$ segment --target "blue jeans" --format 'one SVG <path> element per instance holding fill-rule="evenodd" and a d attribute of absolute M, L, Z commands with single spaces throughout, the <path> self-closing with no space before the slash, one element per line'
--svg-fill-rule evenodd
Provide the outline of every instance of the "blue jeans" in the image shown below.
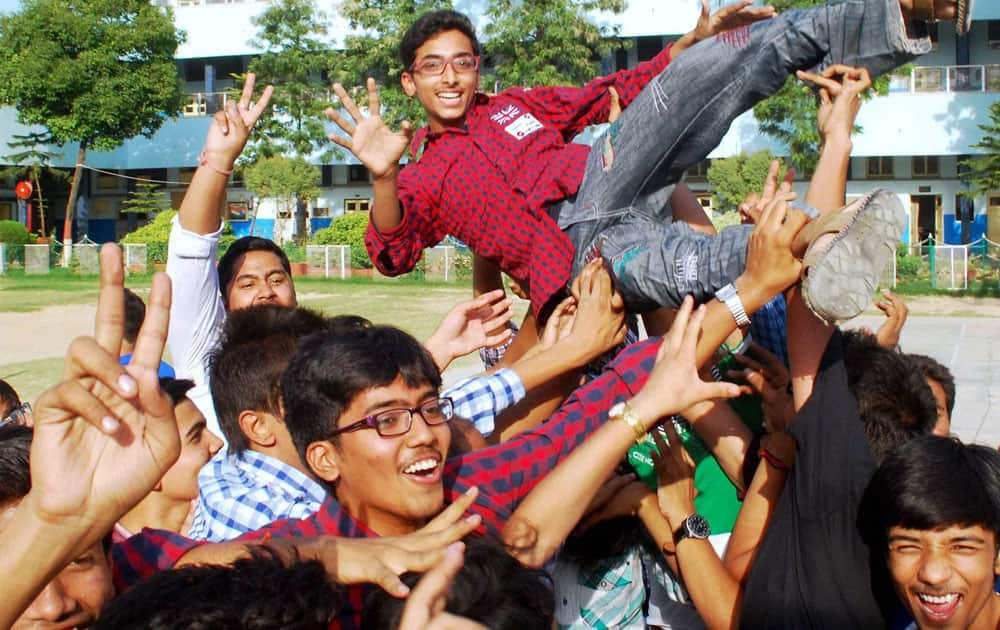
<path fill-rule="evenodd" d="M 930 49 L 929 39 L 907 39 L 897 0 L 854 0 L 800 10 L 791 10 L 773 19 L 753 24 L 741 38 L 728 35 L 710 38 L 684 52 L 644 88 L 602 138 L 594 144 L 578 194 L 551 209 L 560 226 L 577 248 L 573 276 L 598 252 L 610 262 L 629 309 L 638 313 L 662 306 L 678 306 L 687 293 L 702 302 L 739 275 L 745 267 L 747 226 L 729 228 L 713 238 L 671 221 L 670 195 L 685 170 L 705 158 L 716 147 L 736 117 L 781 88 L 790 74 L 799 69 L 822 68 L 835 63 L 867 67 L 873 76 L 885 73 Z M 610 143 L 612 162 L 604 165 L 605 142 Z"/>

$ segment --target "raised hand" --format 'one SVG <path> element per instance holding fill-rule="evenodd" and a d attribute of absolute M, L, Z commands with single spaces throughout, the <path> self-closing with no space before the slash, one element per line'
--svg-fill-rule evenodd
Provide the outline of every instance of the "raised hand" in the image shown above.
<path fill-rule="evenodd" d="M 663 426 L 666 433 L 665 440 L 658 430 L 651 431 L 659 453 L 653 453 L 659 487 L 657 493 L 660 510 L 673 529 L 679 527 L 683 520 L 695 512 L 694 501 L 695 492 L 694 481 L 694 465 L 687 453 L 671 421 L 667 421 Z"/>
<path fill-rule="evenodd" d="M 800 80 L 813 83 L 819 88 L 819 105 L 817 113 L 817 125 L 822 142 L 832 137 L 845 141 L 849 141 L 857 115 L 860 109 L 862 95 L 873 85 L 867 68 L 858 68 L 837 64 L 825 68 L 820 74 L 799 71 L 795 74 Z"/>
<path fill-rule="evenodd" d="M 333 90 L 352 120 L 348 120 L 331 107 L 326 110 L 327 117 L 345 133 L 347 137 L 335 133 L 327 136 L 335 143 L 351 152 L 372 174 L 377 179 L 394 176 L 397 171 L 399 161 L 409 144 L 413 134 L 412 125 L 407 121 L 403 121 L 400 132 L 393 132 L 385 123 L 381 116 L 381 108 L 375 80 L 369 77 L 366 83 L 368 95 L 368 115 L 364 116 L 356 103 L 339 83 L 333 84 Z"/>
<path fill-rule="evenodd" d="M 514 314 L 510 308 L 514 300 L 506 296 L 502 288 L 483 294 L 477 298 L 459 303 L 448 312 L 432 335 L 424 344 L 434 357 L 439 369 L 443 371 L 454 358 L 463 356 L 484 347 L 501 344 L 511 336 L 512 332 L 506 325 L 512 318 Z"/>
<path fill-rule="evenodd" d="M 702 10 L 695 28 L 692 32 L 694 36 L 694 41 L 698 42 L 726 31 L 775 17 L 778 13 L 773 6 L 753 7 L 753 0 L 746 0 L 722 7 L 715 14 L 710 14 L 709 0 L 702 0 L 701 6 Z"/>
<path fill-rule="evenodd" d="M 269 104 L 274 88 L 268 84 L 256 103 L 252 103 L 255 84 L 255 74 L 249 73 L 246 78 L 240 99 L 236 102 L 229 100 L 223 111 L 215 112 L 204 146 L 205 158 L 209 164 L 219 170 L 225 171 L 230 169 L 244 149 L 253 128 Z"/>
<path fill-rule="evenodd" d="M 597 258 L 587 264 L 572 284 L 571 291 L 576 298 L 577 304 L 570 334 L 582 354 L 588 362 L 621 343 L 627 332 L 625 317 L 624 303 L 620 293 L 614 288 L 611 276 L 604 264 L 604 260 Z"/>
<path fill-rule="evenodd" d="M 788 201 L 794 199 L 794 193 L 777 193 L 764 210 L 748 240 L 748 245 L 746 269 L 742 276 L 741 291 L 745 287 L 749 290 L 759 291 L 768 299 L 792 285 L 799 279 L 802 269 L 802 263 L 792 250 L 799 232 L 806 224 L 809 218 L 802 212 L 788 208 Z"/>
<path fill-rule="evenodd" d="M 768 173 L 765 177 L 760 193 L 754 192 L 747 195 L 739 206 L 739 210 L 741 218 L 741 223 L 757 224 L 764 209 L 772 202 L 778 194 L 787 195 L 787 199 L 792 200 L 796 197 L 792 189 L 795 172 L 793 168 L 788 168 L 779 185 L 778 180 L 781 163 L 777 160 L 772 160 L 769 166 Z"/>
<path fill-rule="evenodd" d="M 170 302 L 170 280 L 164 273 L 155 274 L 146 313 L 130 366 L 124 367 L 117 362 L 124 321 L 123 272 L 120 249 L 110 243 L 101 250 L 101 283 L 94 338 L 80 337 L 71 344 L 64 372 L 64 382 L 42 394 L 35 406 L 35 432 L 32 445 L 31 468 L 33 487 L 28 499 L 39 518 L 49 522 L 73 523 L 84 532 L 77 547 L 86 548 L 108 532 L 117 519 L 144 497 L 174 462 L 180 452 L 179 437 L 171 401 L 159 388 L 157 372 L 167 333 Z"/>
<path fill-rule="evenodd" d="M 751 346 L 751 352 L 761 359 L 760 363 L 743 354 L 734 354 L 734 359 L 747 367 L 742 371 L 730 371 L 728 376 L 742 379 L 749 385 L 745 391 L 760 396 L 762 406 L 764 429 L 769 433 L 784 430 L 794 417 L 795 412 L 790 383 L 790 375 L 787 369 L 775 355 L 754 342 Z"/>
<path fill-rule="evenodd" d="M 908 317 L 908 308 L 900 296 L 889 290 L 884 290 L 883 294 L 886 300 L 874 303 L 886 316 L 886 320 L 875 333 L 879 345 L 889 349 L 894 349 L 898 346 L 902 329 Z"/>
<path fill-rule="evenodd" d="M 698 338 L 706 311 L 704 305 L 694 310 L 692 297 L 686 296 L 657 354 L 656 361 L 646 383 L 631 401 L 632 406 L 640 418 L 652 420 L 678 413 L 696 403 L 706 400 L 737 397 L 740 392 L 738 385 L 724 382 L 705 382 L 699 376 L 695 358 Z"/>

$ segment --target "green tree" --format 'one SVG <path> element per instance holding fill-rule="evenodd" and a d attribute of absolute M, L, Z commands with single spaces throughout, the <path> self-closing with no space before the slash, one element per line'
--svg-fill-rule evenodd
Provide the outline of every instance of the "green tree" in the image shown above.
<path fill-rule="evenodd" d="M 23 0 L 20 12 L 0 17 L 0 103 L 17 107 L 19 123 L 43 126 L 55 143 L 79 142 L 79 149 L 66 212 L 64 239 L 70 240 L 72 215 L 87 149 L 111 150 L 135 135 L 153 136 L 167 117 L 179 111 L 183 103 L 174 56 L 184 35 L 175 29 L 170 11 L 154 6 L 147 0 Z"/>
<path fill-rule="evenodd" d="M 978 125 L 984 134 L 981 140 L 969 146 L 982 151 L 984 155 L 973 157 L 960 162 L 960 168 L 966 172 L 961 175 L 963 181 L 969 184 L 972 190 L 961 193 L 970 198 L 995 190 L 1000 189 L 1000 101 L 993 103 L 990 107 L 989 114 L 990 122 L 985 125 Z"/>
<path fill-rule="evenodd" d="M 369 222 L 369 216 L 367 212 L 352 212 L 347 214 L 334 218 L 329 227 L 317 231 L 313 237 L 313 242 L 318 245 L 349 245 L 351 249 L 351 262 L 353 269 L 372 268 L 372 263 L 364 244 L 364 240 Z"/>
<path fill-rule="evenodd" d="M 764 150 L 749 155 L 741 154 L 733 157 L 713 160 L 707 172 L 707 181 L 713 185 L 718 211 L 724 213 L 733 212 L 749 193 L 758 192 L 768 172 L 770 164 L 774 157 L 770 151 Z M 778 176 L 783 177 L 786 169 L 783 165 Z"/>
<path fill-rule="evenodd" d="M 391 128 L 396 129 L 404 119 L 419 127 L 427 122 L 421 106 L 403 92 L 400 83 L 401 74 L 405 70 L 399 57 L 398 48 L 403 34 L 418 16 L 428 11 L 453 7 L 450 0 L 344 0 L 341 6 L 341 13 L 347 20 L 351 33 L 344 37 L 343 50 L 331 57 L 329 71 L 332 80 L 340 83 L 363 104 L 367 103 L 364 88 L 367 77 L 374 77 L 379 86 L 379 97 L 384 110 L 383 117 Z"/>
<path fill-rule="evenodd" d="M 275 198 L 280 215 L 282 210 L 291 212 L 299 199 L 308 199 L 318 194 L 321 175 L 319 168 L 299 157 L 272 156 L 260 159 L 245 168 L 243 172 L 246 187 L 258 197 Z"/>
<path fill-rule="evenodd" d="M 774 95 L 757 104 L 752 110 L 762 132 L 779 141 L 787 149 L 789 162 L 801 173 L 811 173 L 815 169 L 819 151 L 819 136 L 816 126 L 817 99 L 811 87 L 790 76 L 783 87 Z M 772 0 L 771 4 L 780 12 L 794 8 L 803 8 L 821 4 L 826 0 Z M 889 76 L 873 78 L 873 93 L 880 95 L 888 94 Z M 856 124 L 854 132 L 860 133 L 864 130 Z M 904 67 L 900 72 L 907 72 Z"/>
<path fill-rule="evenodd" d="M 121 210 L 123 213 L 144 214 L 151 216 L 155 216 L 171 208 L 171 202 L 158 184 L 148 181 L 138 181 L 134 190 L 129 192 L 127 199 L 123 201 Z"/>
<path fill-rule="evenodd" d="M 32 183 L 40 219 L 38 234 L 42 236 L 47 236 L 45 202 L 42 190 L 41 179 L 42 174 L 58 180 L 67 180 L 68 176 L 65 171 L 50 166 L 50 161 L 62 154 L 46 150 L 46 145 L 51 144 L 53 140 L 43 133 L 31 133 L 23 135 L 13 135 L 13 141 L 7 143 L 10 148 L 18 150 L 3 157 L 15 166 L 0 169 L 0 178 L 16 178 L 25 177 Z"/>
<path fill-rule="evenodd" d="M 485 13 L 488 20 L 484 29 L 485 49 L 491 60 L 493 71 L 483 79 L 491 89 L 495 80 L 498 87 L 552 85 L 579 85 L 599 75 L 598 61 L 609 53 L 617 44 L 612 38 L 617 34 L 617 30 L 595 24 L 589 14 L 595 11 L 623 12 L 625 0 L 491 0 Z"/>
<path fill-rule="evenodd" d="M 329 105 L 328 88 L 323 75 L 328 63 L 330 45 L 327 39 L 327 16 L 319 10 L 314 0 L 276 0 L 259 15 L 251 20 L 258 30 L 252 45 L 264 51 L 249 64 L 249 71 L 257 74 L 257 84 L 271 84 L 275 86 L 270 108 L 258 124 L 260 140 L 251 147 L 250 162 L 259 157 L 286 155 L 307 159 L 317 156 L 321 162 L 332 160 L 334 145 L 327 139 L 323 111 Z M 295 212 L 298 239 L 306 239 L 307 197 L 297 197 Z"/>

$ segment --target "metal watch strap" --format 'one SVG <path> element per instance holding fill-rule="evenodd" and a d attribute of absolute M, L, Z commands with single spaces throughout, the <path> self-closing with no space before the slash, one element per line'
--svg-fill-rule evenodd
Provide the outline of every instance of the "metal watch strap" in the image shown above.
<path fill-rule="evenodd" d="M 731 283 L 721 288 L 715 295 L 717 299 L 727 306 L 738 326 L 742 327 L 750 325 L 751 322 L 746 313 L 736 287 Z"/>

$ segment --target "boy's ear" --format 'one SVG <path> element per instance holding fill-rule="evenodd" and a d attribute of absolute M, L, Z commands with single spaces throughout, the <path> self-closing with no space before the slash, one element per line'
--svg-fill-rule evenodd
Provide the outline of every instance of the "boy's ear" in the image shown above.
<path fill-rule="evenodd" d="M 337 456 L 336 449 L 330 441 L 324 440 L 310 443 L 305 452 L 305 462 L 310 471 L 319 478 L 331 485 L 335 484 L 339 478 L 340 473 L 339 466 L 339 460 Z"/>
<path fill-rule="evenodd" d="M 998 550 L 997 556 L 995 560 L 994 567 L 994 571 L 995 575 L 1000 576 L 1000 550 Z"/>
<path fill-rule="evenodd" d="M 411 73 L 405 70 L 401 75 L 400 79 L 403 90 L 409 97 L 413 97 L 416 92 L 416 87 Z"/>
<path fill-rule="evenodd" d="M 275 445 L 277 439 L 272 430 L 269 422 L 270 416 L 267 412 L 263 412 L 254 410 L 245 410 L 240 412 L 238 419 L 239 425 L 242 432 L 251 443 L 263 447 L 271 447 Z"/>

